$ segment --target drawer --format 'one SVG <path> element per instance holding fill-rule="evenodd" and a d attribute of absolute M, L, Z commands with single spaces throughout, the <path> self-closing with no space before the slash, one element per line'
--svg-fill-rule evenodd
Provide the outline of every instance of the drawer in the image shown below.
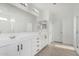
<path fill-rule="evenodd" d="M 33 43 L 32 48 L 34 49 L 38 48 L 42 45 L 40 44 L 38 44 L 34 45 Z"/>
<path fill-rule="evenodd" d="M 35 47 L 40 47 L 41 45 L 41 43 L 36 43 L 32 44 L 33 49 L 34 47 L 37 48 Z"/>
<path fill-rule="evenodd" d="M 40 41 L 36 41 L 37 44 L 42 42 L 40 42 Z"/>
<path fill-rule="evenodd" d="M 32 44 L 40 44 L 42 42 L 39 40 L 32 40 Z"/>
<path fill-rule="evenodd" d="M 36 49 L 36 53 L 38 53 L 40 50 L 41 49 Z"/>
<path fill-rule="evenodd" d="M 37 49 L 32 50 L 32 55 L 38 54 L 37 53 L 41 50 L 39 48 Z"/>
<path fill-rule="evenodd" d="M 39 43 L 34 44 L 36 43 L 32 44 L 32 48 L 35 49 L 40 48 L 41 44 Z"/>

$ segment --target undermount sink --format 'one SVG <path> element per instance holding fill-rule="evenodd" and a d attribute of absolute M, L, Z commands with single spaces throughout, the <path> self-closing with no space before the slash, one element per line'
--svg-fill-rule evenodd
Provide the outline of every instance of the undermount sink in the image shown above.
<path fill-rule="evenodd" d="M 8 38 L 13 39 L 17 38 L 15 37 L 17 36 L 11 36 Z"/>
<path fill-rule="evenodd" d="M 7 34 L 0 34 L 0 47 L 4 46 L 8 44 L 10 44 L 21 41 L 22 40 L 27 40 L 32 38 L 38 34 L 34 33 L 12 33 L 14 34 L 9 33 Z"/>

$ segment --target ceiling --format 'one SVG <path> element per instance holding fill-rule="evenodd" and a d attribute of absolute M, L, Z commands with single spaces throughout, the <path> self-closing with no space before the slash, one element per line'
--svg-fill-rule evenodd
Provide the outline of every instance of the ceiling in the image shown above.
<path fill-rule="evenodd" d="M 52 8 L 57 7 L 69 6 L 73 6 L 75 4 L 73 3 L 31 3 L 32 7 L 33 7 L 39 10 L 39 11 L 48 10 L 46 9 L 51 9 L 52 11 Z"/>
<path fill-rule="evenodd" d="M 72 17 L 73 13 L 75 8 L 73 8 L 78 6 L 79 9 L 79 3 L 30 3 L 32 7 L 36 8 L 37 10 L 42 11 L 49 10 L 51 17 L 55 17 L 59 19 L 68 19 L 66 18 L 70 19 L 68 18 Z"/>
<path fill-rule="evenodd" d="M 40 11 L 42 11 L 50 8 L 50 3 L 31 3 L 32 7 L 34 7 Z"/>

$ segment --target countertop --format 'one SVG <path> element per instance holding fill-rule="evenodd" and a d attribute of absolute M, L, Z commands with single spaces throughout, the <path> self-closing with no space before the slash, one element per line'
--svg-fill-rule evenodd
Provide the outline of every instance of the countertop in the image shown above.
<path fill-rule="evenodd" d="M 25 39 L 26 40 L 31 39 L 38 36 L 38 33 L 36 32 L 26 32 L 22 33 L 4 33 L 0 34 L 0 48 L 7 45 L 16 43 L 20 42 L 20 41 Z"/>

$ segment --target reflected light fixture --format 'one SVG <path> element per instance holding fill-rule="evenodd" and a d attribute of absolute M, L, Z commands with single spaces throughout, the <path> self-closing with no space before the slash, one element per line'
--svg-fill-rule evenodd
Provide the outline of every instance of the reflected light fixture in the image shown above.
<path fill-rule="evenodd" d="M 7 21 L 9 19 L 1 17 L 0 16 L 0 20 L 3 21 Z"/>
<path fill-rule="evenodd" d="M 14 22 L 15 22 L 15 19 L 12 19 L 9 21 Z"/>

